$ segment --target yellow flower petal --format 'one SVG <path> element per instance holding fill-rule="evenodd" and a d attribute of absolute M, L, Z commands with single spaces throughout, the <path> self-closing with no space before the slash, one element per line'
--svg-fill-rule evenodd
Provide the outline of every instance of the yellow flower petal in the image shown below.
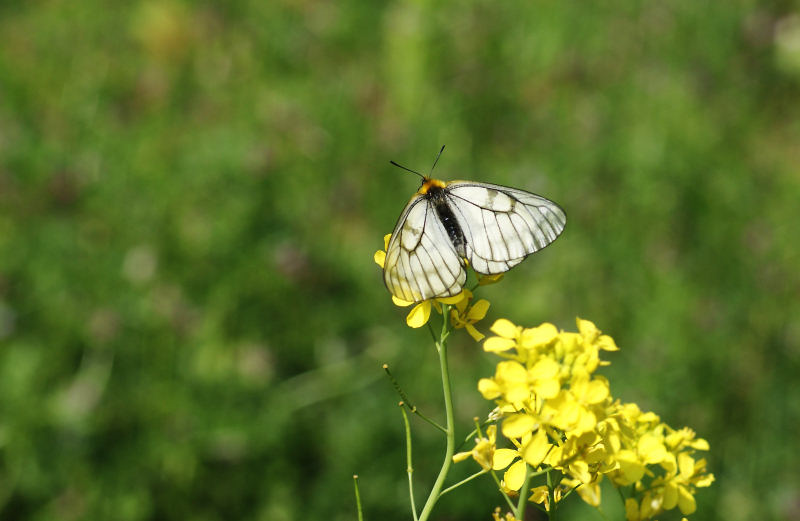
<path fill-rule="evenodd" d="M 559 364 L 554 360 L 550 358 L 541 358 L 529 371 L 530 379 L 544 379 L 551 378 L 558 375 L 560 368 Z"/>
<path fill-rule="evenodd" d="M 503 477 L 506 487 L 512 490 L 518 491 L 525 481 L 526 469 L 526 465 L 524 461 L 520 460 L 510 466 L 508 470 L 505 472 Z"/>
<path fill-rule="evenodd" d="M 511 321 L 502 318 L 495 321 L 495 322 L 490 329 L 494 333 L 502 337 L 507 338 L 516 338 L 518 332 L 518 328 Z"/>
<path fill-rule="evenodd" d="M 501 380 L 506 383 L 518 383 L 525 384 L 527 381 L 527 371 L 523 365 L 513 360 L 503 361 L 497 364 L 496 369 L 496 378 Z"/>
<path fill-rule="evenodd" d="M 593 343 L 597 340 L 600 335 L 600 331 L 595 325 L 595 324 L 588 320 L 577 318 L 576 320 L 579 332 L 589 343 Z"/>
<path fill-rule="evenodd" d="M 558 330 L 552 323 L 544 323 L 535 328 L 524 329 L 521 338 L 521 344 L 527 348 L 532 348 L 549 344 L 552 341 L 558 336 Z"/>
<path fill-rule="evenodd" d="M 399 307 L 406 307 L 410 306 L 415 303 L 407 301 L 406 301 L 395 296 L 392 296 L 392 300 L 395 305 Z"/>
<path fill-rule="evenodd" d="M 610 336 L 606 335 L 601 335 L 597 341 L 596 344 L 599 349 L 607 351 L 618 351 L 619 349 L 614 340 Z"/>
<path fill-rule="evenodd" d="M 417 328 L 424 326 L 429 320 L 431 309 L 430 301 L 423 301 L 412 308 L 407 317 L 406 320 L 408 327 Z"/>
<path fill-rule="evenodd" d="M 435 299 L 439 302 L 450 305 L 454 305 L 464 300 L 472 299 L 472 293 L 468 289 L 464 289 L 461 293 L 450 297 L 442 297 Z"/>
<path fill-rule="evenodd" d="M 543 429 L 540 428 L 525 447 L 522 451 L 522 456 L 526 462 L 536 469 L 543 461 L 551 447 L 546 434 Z"/>
<path fill-rule="evenodd" d="M 512 384 L 507 386 L 505 390 L 504 397 L 508 402 L 514 403 L 521 402 L 530 398 L 530 391 L 526 385 L 522 384 Z"/>
<path fill-rule="evenodd" d="M 672 482 L 668 482 L 664 484 L 663 493 L 663 499 L 662 506 L 665 510 L 669 510 L 674 509 L 678 502 L 678 487 Z"/>
<path fill-rule="evenodd" d="M 502 280 L 504 275 L 503 272 L 499 274 L 491 275 L 480 275 L 478 278 L 478 283 L 480 286 L 492 284 L 496 283 Z"/>
<path fill-rule="evenodd" d="M 507 351 L 515 347 L 516 343 L 514 340 L 497 336 L 488 338 L 483 345 L 483 349 L 488 352 L 502 352 Z"/>
<path fill-rule="evenodd" d="M 505 468 L 512 463 L 513 460 L 517 458 L 518 454 L 516 450 L 511 449 L 507 448 L 503 448 L 495 450 L 493 460 L 493 464 L 492 466 L 494 470 L 500 470 Z"/>
<path fill-rule="evenodd" d="M 695 467 L 695 463 L 692 457 L 685 453 L 680 453 L 678 456 L 678 464 L 680 475 L 684 480 L 688 480 L 694 473 Z"/>
<path fill-rule="evenodd" d="M 696 508 L 696 502 L 694 497 L 686 488 L 681 486 L 678 491 L 679 498 L 678 499 L 678 505 L 681 513 L 685 515 L 689 515 L 695 512 Z"/>
<path fill-rule="evenodd" d="M 385 262 L 386 252 L 382 250 L 377 250 L 374 255 L 374 259 L 375 263 L 379 265 L 382 269 L 384 266 Z"/>
<path fill-rule="evenodd" d="M 502 434 L 508 438 L 519 438 L 532 431 L 536 424 L 535 419 L 529 415 L 520 413 L 512 415 L 505 419 L 502 425 Z"/>
<path fill-rule="evenodd" d="M 595 379 L 588 383 L 587 387 L 583 396 L 584 403 L 595 404 L 602 402 L 609 394 L 609 389 L 607 381 Z"/>
<path fill-rule="evenodd" d="M 625 484 L 634 483 L 638 481 L 644 476 L 645 468 L 632 451 L 626 450 L 621 450 L 616 455 L 616 459 L 619 464 L 619 469 L 625 480 Z"/>
<path fill-rule="evenodd" d="M 384 243 L 385 245 L 384 250 L 388 250 L 388 246 L 391 236 L 391 234 L 386 234 L 384 237 Z"/>
<path fill-rule="evenodd" d="M 486 399 L 491 400 L 496 398 L 502 394 L 502 390 L 494 380 L 486 378 L 481 378 L 478 383 L 478 389 L 482 396 Z"/>
<path fill-rule="evenodd" d="M 471 324 L 467 323 L 465 326 L 465 328 L 468 333 L 476 342 L 480 342 L 486 336 L 479 331 Z"/>
<path fill-rule="evenodd" d="M 708 474 L 693 481 L 694 485 L 701 488 L 710 486 L 714 482 L 715 478 L 713 474 Z"/>
<path fill-rule="evenodd" d="M 476 322 L 483 319 L 487 313 L 491 303 L 484 299 L 480 299 L 472 305 L 467 314 L 467 319 L 473 322 Z"/>
<path fill-rule="evenodd" d="M 580 485 L 576 490 L 579 496 L 588 504 L 594 507 L 598 507 L 601 503 L 601 490 L 598 482 L 593 483 L 588 483 Z"/>
<path fill-rule="evenodd" d="M 667 451 L 663 444 L 663 439 L 657 435 L 652 433 L 643 435 L 639 440 L 637 444 L 637 450 L 645 463 L 658 463 L 664 460 L 667 456 Z"/>
<path fill-rule="evenodd" d="M 462 452 L 454 454 L 452 458 L 454 463 L 457 463 L 463 461 L 467 459 L 472 455 L 471 451 L 467 452 Z"/>
<path fill-rule="evenodd" d="M 540 504 L 547 501 L 549 498 L 549 488 L 545 485 L 541 485 L 543 486 L 538 486 L 531 489 L 532 494 L 529 500 L 532 502 Z"/>
<path fill-rule="evenodd" d="M 580 419 L 581 415 L 581 407 L 575 400 L 571 393 L 565 390 L 561 390 L 557 396 L 548 400 L 545 405 L 543 412 L 551 417 L 550 424 L 562 430 L 571 430 Z"/>
<path fill-rule="evenodd" d="M 576 422 L 574 429 L 575 433 L 586 433 L 590 431 L 594 428 L 597 423 L 596 415 L 590 411 L 582 407 L 579 407 L 580 413 L 579 419 Z"/>
<path fill-rule="evenodd" d="M 541 398 L 547 399 L 552 398 L 558 395 L 560 391 L 560 385 L 558 379 L 554 378 L 548 378 L 550 379 L 538 380 L 533 386 L 533 391 Z"/>

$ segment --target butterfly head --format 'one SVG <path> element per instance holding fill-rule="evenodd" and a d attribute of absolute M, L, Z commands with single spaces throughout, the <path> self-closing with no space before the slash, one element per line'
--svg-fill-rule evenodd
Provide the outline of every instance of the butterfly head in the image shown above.
<path fill-rule="evenodd" d="M 427 178 L 423 178 L 422 183 L 417 193 L 419 195 L 427 195 L 430 191 L 434 191 L 445 188 L 446 183 L 440 180 L 425 177 Z"/>

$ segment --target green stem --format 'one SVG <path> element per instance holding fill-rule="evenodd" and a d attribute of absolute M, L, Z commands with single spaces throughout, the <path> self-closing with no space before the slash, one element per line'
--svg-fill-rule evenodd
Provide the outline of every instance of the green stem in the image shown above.
<path fill-rule="evenodd" d="M 411 412 L 419 417 L 423 420 L 443 433 L 446 434 L 446 429 L 435 421 L 429 418 L 420 412 L 419 411 L 416 406 L 410 407 L 406 403 L 406 407 L 408 407 Z"/>
<path fill-rule="evenodd" d="M 445 434 L 445 428 L 426 416 L 417 409 L 417 407 L 412 404 L 400 385 L 399 383 L 392 374 L 389 368 L 388 364 L 383 364 L 383 368 L 387 376 L 398 394 L 401 398 L 402 402 L 408 410 L 439 430 Z"/>
<path fill-rule="evenodd" d="M 520 490 L 520 495 L 515 515 L 519 519 L 524 519 L 527 504 L 528 496 L 529 495 L 528 490 L 533 474 L 531 471 L 530 467 L 526 465 L 526 476 L 523 484 Z"/>
<path fill-rule="evenodd" d="M 418 520 L 415 503 L 413 488 L 413 481 L 412 477 L 413 475 L 412 454 L 411 435 L 409 422 L 407 413 L 404 406 L 401 406 L 401 410 L 403 417 L 406 437 L 407 455 L 407 469 L 409 493 L 411 508 L 414 521 Z"/>
<path fill-rule="evenodd" d="M 622 503 L 623 507 L 625 506 L 626 499 L 623 491 L 621 486 L 614 485 L 614 486 L 618 493 Z"/>
<path fill-rule="evenodd" d="M 455 450 L 454 415 L 447 357 L 447 338 L 450 332 L 448 327 L 449 323 L 449 305 L 444 304 L 442 312 L 443 319 L 440 339 L 435 343 L 439 356 L 442 380 L 446 419 L 445 431 L 446 437 L 446 447 L 444 461 L 419 518 L 419 521 L 426 521 L 439 498 L 445 480 L 450 468 Z"/>
<path fill-rule="evenodd" d="M 495 482 L 498 489 L 502 496 L 505 500 L 509 507 L 512 512 L 516 512 L 516 508 L 510 498 L 503 489 L 500 479 L 498 477 L 496 472 L 493 469 L 490 474 Z"/>
<path fill-rule="evenodd" d="M 443 490 L 438 496 L 440 497 L 451 491 L 468 482 L 482 475 L 486 474 L 489 470 L 482 470 L 478 472 L 449 487 Z"/>
<path fill-rule="evenodd" d="M 358 484 L 358 475 L 354 475 L 353 478 L 354 485 L 357 510 L 358 521 L 363 521 L 363 515 Z"/>
<path fill-rule="evenodd" d="M 547 483 L 549 499 L 549 504 L 548 517 L 550 521 L 556 521 L 557 517 L 556 513 L 557 511 L 555 500 L 555 485 L 553 482 L 551 471 L 546 473 L 547 479 Z"/>

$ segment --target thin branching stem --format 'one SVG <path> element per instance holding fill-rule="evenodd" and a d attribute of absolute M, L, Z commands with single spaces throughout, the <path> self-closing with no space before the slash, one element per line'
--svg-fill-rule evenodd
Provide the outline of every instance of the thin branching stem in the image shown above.
<path fill-rule="evenodd" d="M 400 385 L 389 369 L 388 364 L 384 364 L 383 368 L 387 376 L 390 380 L 394 388 L 400 397 L 405 406 L 409 411 L 418 416 L 424 421 L 428 423 L 442 432 L 446 433 L 445 428 L 435 421 L 429 418 L 418 410 L 418 408 L 412 404 Z"/>
<path fill-rule="evenodd" d="M 412 407 L 407 406 L 410 412 L 421 418 L 421 419 L 445 434 L 447 433 L 446 428 L 434 420 L 429 418 L 420 412 L 416 406 Z"/>
<path fill-rule="evenodd" d="M 496 472 L 493 469 L 490 474 L 495 482 L 498 489 L 508 505 L 512 512 L 516 512 L 516 507 L 511 500 L 511 499 L 502 487 L 500 479 L 498 477 Z"/>
<path fill-rule="evenodd" d="M 401 401 L 401 410 L 404 422 L 405 430 L 407 454 L 407 469 L 410 505 L 414 521 L 418 520 L 415 503 L 413 487 L 413 472 L 412 455 L 411 432 L 407 412 Z"/>
<path fill-rule="evenodd" d="M 420 515 L 419 521 L 426 521 L 429 517 L 433 508 L 437 501 L 452 463 L 452 457 L 455 451 L 454 412 L 447 356 L 447 339 L 450 333 L 448 315 L 450 305 L 443 304 L 442 314 L 443 318 L 440 337 L 436 344 L 440 363 L 446 419 L 445 427 L 446 431 L 446 447 L 444 459 L 442 466 Z"/>
<path fill-rule="evenodd" d="M 549 521 L 556 521 L 557 517 L 557 508 L 555 498 L 555 484 L 553 479 L 552 472 L 548 471 L 546 474 L 547 478 L 547 482 L 549 501 L 549 508 L 548 513 L 549 517 Z"/>
<path fill-rule="evenodd" d="M 478 477 L 487 473 L 489 471 L 486 469 L 482 469 L 482 470 L 472 475 L 449 487 L 443 490 L 439 495 L 440 497 L 451 491 L 468 482 Z"/>
<path fill-rule="evenodd" d="M 363 521 L 363 515 L 358 484 L 358 475 L 354 475 L 353 478 L 355 494 L 357 510 L 358 521 Z"/>

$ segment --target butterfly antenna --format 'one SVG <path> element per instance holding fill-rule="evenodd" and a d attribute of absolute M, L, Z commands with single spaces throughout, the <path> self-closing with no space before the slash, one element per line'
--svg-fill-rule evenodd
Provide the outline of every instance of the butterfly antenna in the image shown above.
<path fill-rule="evenodd" d="M 438 162 L 439 158 L 440 158 L 445 147 L 445 145 L 443 145 L 440 150 L 434 162 L 429 175 L 429 178 L 433 171 L 433 170 Z"/>
<path fill-rule="evenodd" d="M 402 169 L 410 172 L 415 174 L 419 176 L 424 180 L 426 177 L 418 172 L 415 171 L 411 169 L 401 165 L 393 161 L 390 161 L 390 165 L 391 164 Z"/>

